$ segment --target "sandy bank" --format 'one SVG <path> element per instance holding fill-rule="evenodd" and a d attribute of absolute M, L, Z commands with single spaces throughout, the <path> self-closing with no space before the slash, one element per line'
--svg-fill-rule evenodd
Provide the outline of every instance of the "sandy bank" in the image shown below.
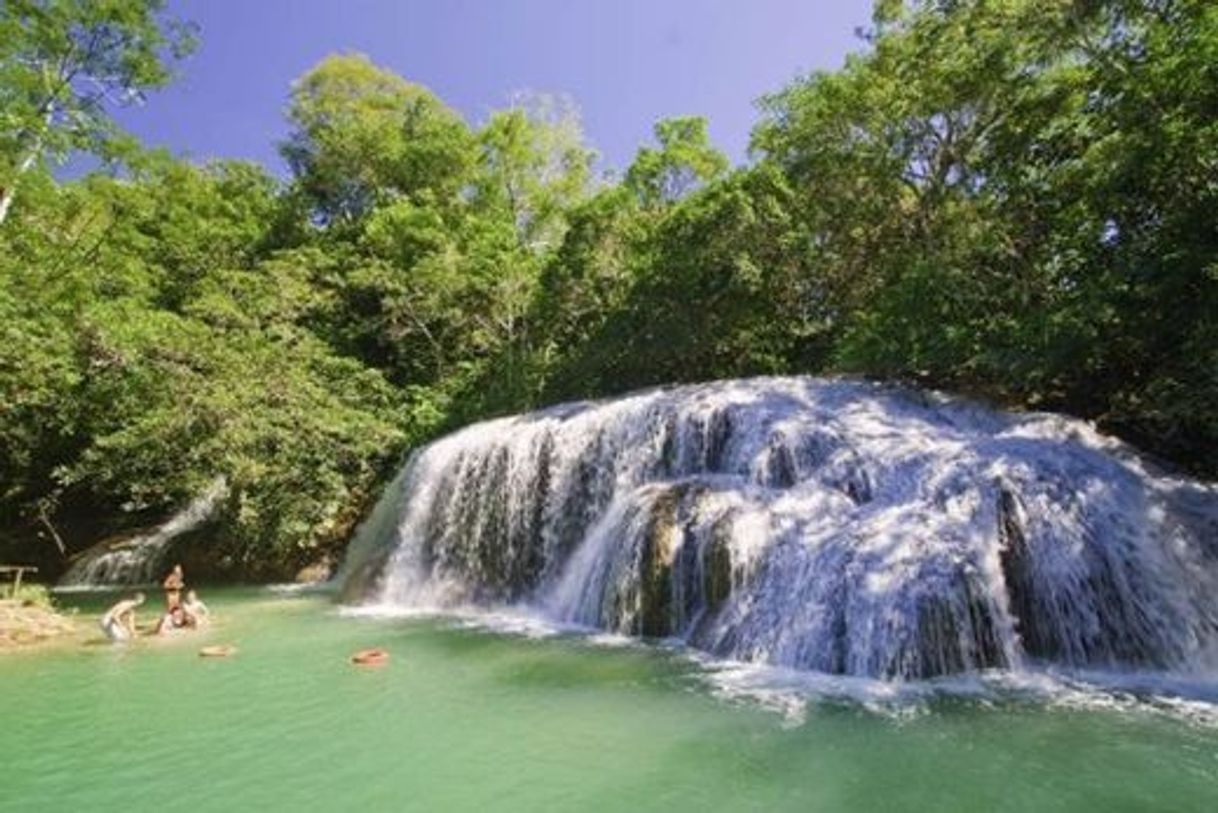
<path fill-rule="evenodd" d="M 54 639 L 69 636 L 76 632 L 76 626 L 72 620 L 44 606 L 29 604 L 11 600 L 0 600 L 0 652 L 16 648 L 40 643 Z"/>

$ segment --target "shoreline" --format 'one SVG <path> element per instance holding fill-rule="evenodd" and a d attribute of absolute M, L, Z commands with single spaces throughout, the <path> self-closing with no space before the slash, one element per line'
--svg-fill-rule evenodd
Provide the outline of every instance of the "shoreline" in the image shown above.
<path fill-rule="evenodd" d="M 5 653 L 40 648 L 47 645 L 79 638 L 81 628 L 71 615 L 66 615 L 52 608 L 39 604 L 8 599 L 0 600 L 0 654 Z"/>

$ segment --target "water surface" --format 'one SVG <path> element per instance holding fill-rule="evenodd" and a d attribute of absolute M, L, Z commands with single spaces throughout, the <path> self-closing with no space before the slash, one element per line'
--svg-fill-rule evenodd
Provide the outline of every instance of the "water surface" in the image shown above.
<path fill-rule="evenodd" d="M 0 810 L 577 810 L 1027 810 L 1218 810 L 1218 730 L 1202 715 L 1176 714 L 1115 694 L 1111 704 L 976 696 L 884 700 L 876 686 L 855 693 L 866 701 L 801 696 L 781 689 L 741 691 L 744 680 L 676 650 L 573 634 L 539 635 L 490 630 L 450 618 L 371 618 L 342 616 L 324 596 L 286 596 L 263 589 L 208 593 L 219 622 L 209 633 L 124 646 L 75 644 L 0 657 L 0 692 L 5 710 Z M 392 660 L 379 669 L 355 669 L 346 659 L 354 648 L 384 645 Z M 231 641 L 241 651 L 231 659 L 200 659 L 199 645 Z M 97 600 L 71 596 L 95 612 Z"/>

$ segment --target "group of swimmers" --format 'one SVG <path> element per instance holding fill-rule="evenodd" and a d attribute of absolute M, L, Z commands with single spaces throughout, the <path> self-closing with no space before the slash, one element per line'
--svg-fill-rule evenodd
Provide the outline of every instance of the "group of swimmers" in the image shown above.
<path fill-rule="evenodd" d="M 184 579 L 183 568 L 177 563 L 162 583 L 165 594 L 165 611 L 154 630 L 156 635 L 165 635 L 180 629 L 196 629 L 207 624 L 210 617 L 209 610 L 193 590 L 187 591 L 183 600 Z M 121 600 L 108 609 L 99 622 L 104 633 L 112 641 L 130 640 L 137 635 L 136 610 L 147 599 L 141 591 L 132 596 Z"/>

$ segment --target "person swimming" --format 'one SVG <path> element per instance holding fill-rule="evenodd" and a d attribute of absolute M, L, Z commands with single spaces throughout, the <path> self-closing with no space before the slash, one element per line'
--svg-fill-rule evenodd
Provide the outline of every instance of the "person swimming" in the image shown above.
<path fill-rule="evenodd" d="M 145 595 L 141 592 L 137 592 L 132 597 L 119 601 L 109 608 L 99 621 L 99 625 L 109 640 L 114 642 L 129 640 L 136 636 L 136 630 L 135 609 L 144 603 Z"/>

